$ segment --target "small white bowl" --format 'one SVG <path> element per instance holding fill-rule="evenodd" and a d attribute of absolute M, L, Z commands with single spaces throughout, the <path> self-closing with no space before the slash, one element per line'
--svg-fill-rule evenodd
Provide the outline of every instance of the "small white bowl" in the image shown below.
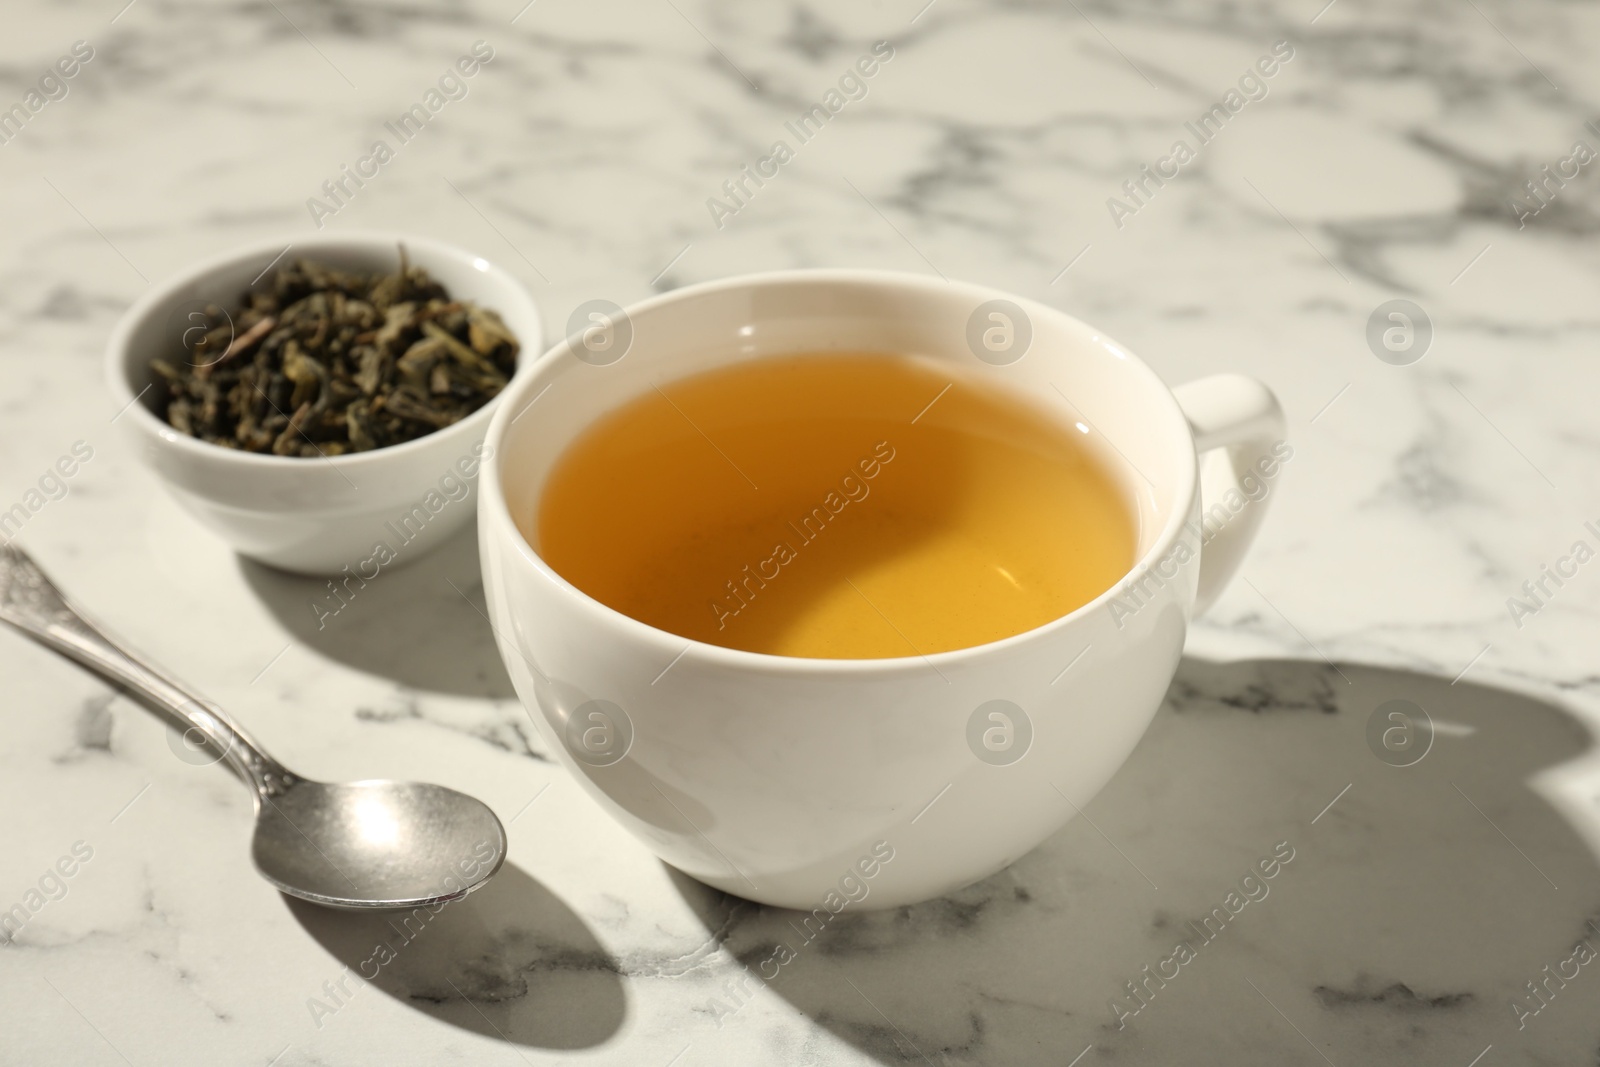
<path fill-rule="evenodd" d="M 267 284 L 274 271 L 299 256 L 342 270 L 394 271 L 402 243 L 412 264 L 422 267 L 453 296 L 497 312 L 521 344 L 513 381 L 525 376 L 543 350 L 541 319 L 530 293 L 511 273 L 472 252 L 427 239 L 392 232 L 293 235 L 255 244 L 198 264 L 155 286 L 122 317 L 107 343 L 107 379 L 126 441 L 158 473 L 181 506 L 246 556 L 285 570 L 317 575 L 372 572 L 372 568 L 415 558 L 461 527 L 474 513 L 478 469 L 485 456 L 482 442 L 499 397 L 456 424 L 400 445 L 326 458 L 297 458 L 238 451 L 211 444 L 175 430 L 154 408 L 160 384 L 150 362 L 157 357 L 184 358 L 182 339 L 188 311 L 209 302 L 233 312 L 246 288 Z"/>

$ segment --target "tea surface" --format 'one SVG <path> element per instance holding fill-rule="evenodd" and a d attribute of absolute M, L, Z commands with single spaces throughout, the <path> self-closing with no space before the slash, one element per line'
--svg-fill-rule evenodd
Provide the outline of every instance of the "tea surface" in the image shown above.
<path fill-rule="evenodd" d="M 1114 475 L 1077 429 L 1006 391 L 930 360 L 880 353 L 823 353 L 757 359 L 668 383 L 602 417 L 569 446 L 549 475 L 535 516 L 523 516 L 523 530 L 547 562 L 578 589 L 628 616 L 683 637 L 747 651 L 817 658 L 881 658 L 929 654 L 978 645 L 1030 630 L 1075 609 L 1111 587 L 1133 566 L 1136 537 L 1133 511 Z"/>

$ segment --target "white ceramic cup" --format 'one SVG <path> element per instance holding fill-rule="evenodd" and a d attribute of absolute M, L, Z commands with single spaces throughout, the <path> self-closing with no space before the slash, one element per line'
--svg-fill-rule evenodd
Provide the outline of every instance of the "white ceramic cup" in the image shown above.
<path fill-rule="evenodd" d="M 762 902 L 811 911 L 895 906 L 939 896 L 998 871 L 1059 829 L 1100 789 L 1130 753 L 1158 707 L 1180 660 L 1188 620 L 1218 595 L 1254 534 L 1287 450 L 1282 413 L 1269 390 L 1253 379 L 1224 374 L 1170 391 L 1146 365 L 1102 333 L 1056 309 L 981 287 L 895 273 L 829 270 L 747 276 L 677 290 L 604 318 L 553 348 L 505 396 L 486 436 L 495 456 L 483 470 L 478 522 L 485 586 L 502 658 L 543 737 L 601 806 L 665 861 L 711 886 Z M 662 384 L 721 365 L 775 355 L 843 348 L 913 353 L 953 362 L 1028 395 L 1106 449 L 1139 510 L 1138 563 L 1124 580 L 1089 604 L 1036 629 L 994 643 L 922 657 L 860 660 L 802 659 L 751 653 L 691 641 L 622 615 L 574 588 L 541 559 L 513 518 L 535 516 L 546 477 L 566 446 L 599 415 Z"/>
<path fill-rule="evenodd" d="M 124 314 L 107 343 L 106 378 L 125 441 L 159 475 L 179 505 L 243 555 L 286 570 L 315 575 L 360 574 L 365 568 L 410 562 L 462 527 L 473 513 L 479 449 L 498 398 L 455 424 L 399 445 L 321 459 L 258 454 L 219 447 L 175 430 L 153 407 L 160 388 L 151 359 L 182 360 L 199 311 L 209 302 L 233 311 L 246 288 L 270 284 L 270 270 L 300 256 L 341 270 L 395 271 L 402 243 L 412 264 L 422 267 L 452 295 L 498 312 L 522 345 L 517 374 L 530 368 L 543 343 L 540 315 L 525 287 L 507 270 L 466 249 L 396 232 L 344 232 L 291 236 L 257 242 L 194 265 L 155 285 Z"/>

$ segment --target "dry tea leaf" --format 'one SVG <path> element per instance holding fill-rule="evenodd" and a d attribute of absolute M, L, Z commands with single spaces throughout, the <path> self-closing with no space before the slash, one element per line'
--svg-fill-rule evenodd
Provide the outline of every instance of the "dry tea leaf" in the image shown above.
<path fill-rule="evenodd" d="M 317 457 L 372 450 L 412 440 L 453 424 L 482 407 L 503 389 L 515 369 L 520 344 L 494 311 L 455 300 L 420 267 L 410 266 L 402 245 L 398 272 L 373 276 L 338 271 L 304 259 L 276 271 L 267 287 L 243 295 L 231 329 L 221 308 L 207 308 L 207 326 L 182 360 L 158 358 L 151 365 L 166 386 L 165 417 L 178 431 L 223 447 L 284 456 Z"/>

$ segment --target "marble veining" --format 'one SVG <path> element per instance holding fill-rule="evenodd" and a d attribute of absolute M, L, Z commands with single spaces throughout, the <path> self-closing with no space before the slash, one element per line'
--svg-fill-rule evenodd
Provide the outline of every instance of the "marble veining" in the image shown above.
<path fill-rule="evenodd" d="M 1600 519 L 1596 165 L 1526 195 L 1581 144 L 1600 149 L 1599 20 L 1592 4 L 1334 0 L 930 3 L 524 2 L 187 4 L 177 0 L 30 2 L 10 12 L 0 56 L 0 100 L 19 100 L 76 40 L 96 56 L 0 149 L 0 513 L 24 505 L 19 538 L 81 606 L 236 714 L 273 751 L 317 778 L 426 778 L 482 796 L 510 827 L 511 860 L 489 888 L 422 923 L 329 914 L 279 898 L 248 867 L 249 797 L 130 701 L 20 635 L 0 633 L 8 712 L 0 736 L 0 906 L 27 916 L 0 947 L 1 1064 L 45 1064 L 817 1064 L 1582 1064 L 1600 1060 L 1600 975 L 1574 948 L 1600 935 L 1600 772 L 1591 753 L 1600 704 L 1600 568 L 1585 566 L 1519 620 L 1507 603 Z M 717 893 L 663 867 L 600 813 L 541 745 L 490 642 L 471 532 L 381 579 L 324 628 L 309 606 L 320 585 L 241 561 L 178 511 L 117 439 L 99 360 L 114 320 L 156 278 L 241 241 L 312 230 L 306 200 L 479 40 L 496 58 L 324 226 L 401 228 L 474 247 L 523 278 L 556 328 L 585 299 L 620 302 L 735 272 L 817 265 L 893 268 L 985 282 L 1061 307 L 1105 328 L 1174 383 L 1228 369 L 1263 377 L 1285 402 L 1295 451 L 1245 575 L 1196 626 L 1164 708 L 1123 772 L 1058 835 L 985 882 L 913 909 L 841 912 L 824 925 Z M 867 88 L 719 227 L 706 202 L 880 40 L 895 50 Z M 1279 40 L 1294 60 L 1120 227 L 1107 203 Z M 1419 304 L 1434 328 L 1430 350 L 1408 367 L 1381 363 L 1367 346 L 1368 315 L 1397 296 Z M 1368 744 L 1369 718 L 1390 699 L 1427 709 L 1434 745 L 1413 767 L 1386 765 Z M 41 472 L 80 439 L 95 452 L 59 498 L 28 504 Z M 1231 914 L 1241 876 L 1280 846 L 1295 856 Z M 1219 905 L 1230 916 L 1210 940 L 1193 931 Z M 369 980 L 359 970 L 381 943 L 391 959 Z"/>

